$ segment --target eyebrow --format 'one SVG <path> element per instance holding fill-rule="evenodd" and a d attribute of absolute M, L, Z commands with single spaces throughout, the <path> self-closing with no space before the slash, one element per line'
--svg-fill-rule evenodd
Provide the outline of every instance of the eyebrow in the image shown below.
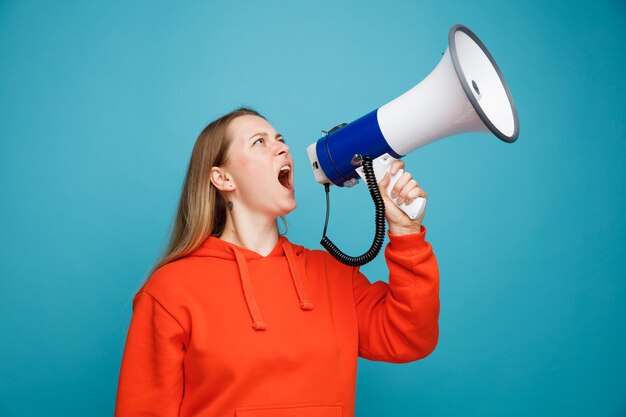
<path fill-rule="evenodd" d="M 267 137 L 268 135 L 268 134 L 263 132 L 259 132 L 252 135 L 249 139 L 250 140 L 251 140 L 256 137 L 260 135 L 260 136 Z M 277 133 L 275 137 L 275 139 L 281 138 L 282 137 L 284 138 L 282 134 L 278 133 Z"/>

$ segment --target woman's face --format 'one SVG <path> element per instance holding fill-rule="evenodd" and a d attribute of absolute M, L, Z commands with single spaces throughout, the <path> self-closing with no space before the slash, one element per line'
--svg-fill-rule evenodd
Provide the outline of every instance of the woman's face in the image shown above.
<path fill-rule="evenodd" d="M 230 176 L 233 184 L 232 191 L 226 188 L 227 192 L 233 192 L 231 200 L 248 208 L 250 212 L 276 217 L 284 215 L 292 211 L 296 206 L 293 183 L 293 159 L 283 137 L 262 117 L 250 115 L 236 117 L 227 127 L 227 134 L 231 141 L 228 152 L 228 158 L 223 167 Z"/>

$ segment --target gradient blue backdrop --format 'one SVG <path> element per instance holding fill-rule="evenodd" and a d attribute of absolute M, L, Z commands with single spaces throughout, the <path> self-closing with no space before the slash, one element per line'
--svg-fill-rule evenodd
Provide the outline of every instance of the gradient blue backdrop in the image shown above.
<path fill-rule="evenodd" d="M 432 71 L 446 47 L 448 28 L 461 22 L 475 31 L 491 50 L 507 78 L 521 117 L 520 139 L 510 146 L 488 135 L 467 134 L 439 141 L 406 157 L 406 164 L 430 195 L 425 222 L 441 268 L 441 336 L 437 350 L 424 360 L 404 366 L 360 361 L 357 388 L 357 415 L 474 416 L 626 416 L 626 228 L 624 223 L 626 170 L 626 6 L 624 1 L 467 1 L 303 2 L 90 2 L 0 1 L 0 336 L 0 416 L 107 416 L 112 415 L 120 362 L 131 312 L 131 298 L 164 246 L 193 144 L 204 124 L 239 105 L 250 105 L 261 111 L 288 140 L 295 158 L 298 207 L 290 217 L 289 239 L 317 249 L 323 223 L 323 191 L 309 172 L 305 149 L 325 129 L 356 118 L 398 96 Z M 372 236 L 372 207 L 364 186 L 346 190 L 334 189 L 330 236 L 352 253 L 364 251 Z M 387 279 L 383 257 L 363 269 L 371 279 Z"/>

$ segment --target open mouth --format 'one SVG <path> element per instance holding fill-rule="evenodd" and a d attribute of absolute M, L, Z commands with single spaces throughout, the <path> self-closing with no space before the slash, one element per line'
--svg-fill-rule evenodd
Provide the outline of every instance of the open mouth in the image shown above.
<path fill-rule="evenodd" d="M 282 186 L 288 189 L 292 189 L 291 176 L 291 167 L 288 165 L 284 165 L 280 170 L 278 176 L 278 180 Z"/>

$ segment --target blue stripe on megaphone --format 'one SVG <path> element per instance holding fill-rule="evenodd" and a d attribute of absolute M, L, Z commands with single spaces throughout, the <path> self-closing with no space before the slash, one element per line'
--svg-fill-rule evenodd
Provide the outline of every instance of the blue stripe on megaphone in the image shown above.
<path fill-rule="evenodd" d="M 336 185 L 341 186 L 349 179 L 357 178 L 356 167 L 351 164 L 354 154 L 359 154 L 363 156 L 369 156 L 374 159 L 383 154 L 388 153 L 397 159 L 403 156 L 398 154 L 389 146 L 383 135 L 378 122 L 377 109 L 369 113 L 341 128 L 317 140 L 316 149 L 317 155 L 320 166 L 328 178 Z"/>

